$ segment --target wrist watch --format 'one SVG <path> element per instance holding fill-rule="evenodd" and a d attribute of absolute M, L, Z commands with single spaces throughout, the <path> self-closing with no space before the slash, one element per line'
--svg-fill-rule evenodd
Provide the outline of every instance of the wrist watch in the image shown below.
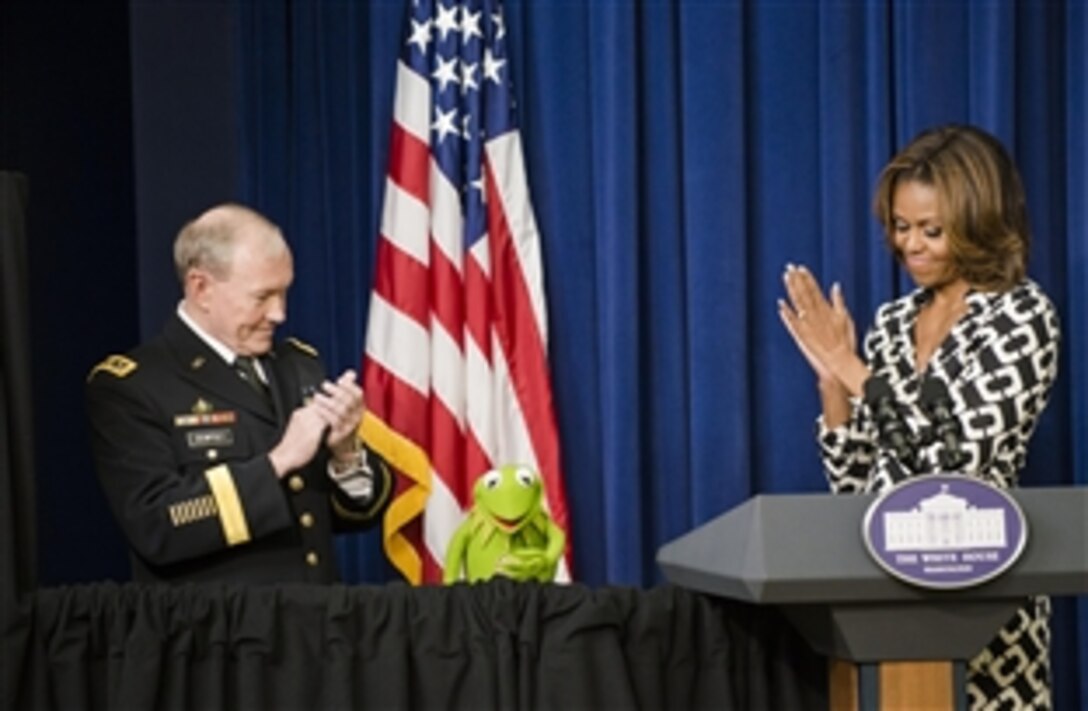
<path fill-rule="evenodd" d="M 361 472 L 370 473 L 370 468 L 365 447 L 356 438 L 353 450 L 348 458 L 341 460 L 334 457 L 330 459 L 330 470 L 334 476 L 338 476 L 354 472 Z"/>

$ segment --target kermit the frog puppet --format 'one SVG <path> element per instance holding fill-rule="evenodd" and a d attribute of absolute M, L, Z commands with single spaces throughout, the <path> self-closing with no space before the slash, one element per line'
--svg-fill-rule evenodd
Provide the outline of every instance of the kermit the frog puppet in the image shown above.
<path fill-rule="evenodd" d="M 447 549 L 443 580 L 447 585 L 463 578 L 470 582 L 488 579 L 497 575 L 521 581 L 534 580 L 545 582 L 553 580 L 566 543 L 565 533 L 549 516 L 543 505 L 543 484 L 538 473 L 524 465 L 507 465 L 483 474 L 476 482 L 473 493 L 474 503 L 466 519 L 456 530 Z"/>

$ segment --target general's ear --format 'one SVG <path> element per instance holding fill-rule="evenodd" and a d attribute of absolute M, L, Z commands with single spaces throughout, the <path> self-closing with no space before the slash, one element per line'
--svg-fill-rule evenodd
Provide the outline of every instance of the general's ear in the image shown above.
<path fill-rule="evenodd" d="M 193 304 L 202 305 L 207 299 L 214 287 L 215 280 L 212 277 L 206 270 L 198 268 L 190 268 L 185 275 L 184 286 L 184 291 L 186 300 Z"/>

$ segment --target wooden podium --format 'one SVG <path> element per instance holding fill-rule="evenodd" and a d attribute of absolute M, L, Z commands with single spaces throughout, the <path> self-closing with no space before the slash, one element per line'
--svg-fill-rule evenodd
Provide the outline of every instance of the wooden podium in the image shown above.
<path fill-rule="evenodd" d="M 876 495 L 760 495 L 661 547 L 656 558 L 667 579 L 675 585 L 736 600 L 778 606 L 813 648 L 829 657 L 830 700 L 832 709 L 966 709 L 964 664 L 984 647 L 1028 596 L 1088 594 L 1088 487 L 1017 489 L 1009 492 L 1020 506 L 1028 523 L 1028 540 L 1022 555 L 1010 569 L 989 582 L 957 591 L 938 591 L 912 586 L 889 575 L 872 560 L 862 539 L 862 519 Z"/>

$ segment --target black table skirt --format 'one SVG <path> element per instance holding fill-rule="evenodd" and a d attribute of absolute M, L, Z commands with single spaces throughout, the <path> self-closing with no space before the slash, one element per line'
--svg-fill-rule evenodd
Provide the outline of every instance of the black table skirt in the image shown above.
<path fill-rule="evenodd" d="M 498 580 L 472 586 L 413 588 L 404 585 L 311 587 L 161 586 L 98 584 L 37 591 L 25 600 L 23 613 L 3 635 L 7 697 L 26 709 L 622 709 L 827 709 L 826 665 L 776 612 L 667 587 L 648 590 L 528 584 Z"/>

